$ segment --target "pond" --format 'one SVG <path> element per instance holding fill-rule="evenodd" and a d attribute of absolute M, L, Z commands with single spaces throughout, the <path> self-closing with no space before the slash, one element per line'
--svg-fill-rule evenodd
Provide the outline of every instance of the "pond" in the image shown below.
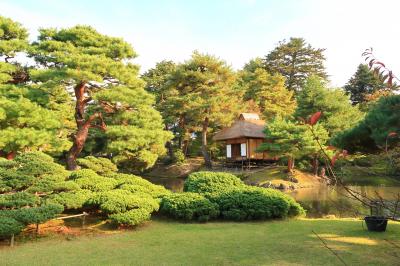
<path fill-rule="evenodd" d="M 293 191 L 288 191 L 284 192 L 295 198 L 307 211 L 307 217 L 312 218 L 319 218 L 331 215 L 338 217 L 358 217 L 371 214 L 369 208 L 357 201 L 349 198 L 347 193 L 341 189 L 339 189 L 331 186 L 321 185 L 320 186 L 311 188 L 304 188 Z M 390 200 L 395 200 L 397 193 L 400 193 L 400 187 L 368 186 L 350 186 L 351 189 L 364 194 L 371 198 L 376 198 L 376 192 L 385 199 Z M 154 178 L 148 177 L 147 179 L 153 183 L 161 185 L 175 192 L 179 192 L 183 191 L 184 179 L 178 178 Z"/>

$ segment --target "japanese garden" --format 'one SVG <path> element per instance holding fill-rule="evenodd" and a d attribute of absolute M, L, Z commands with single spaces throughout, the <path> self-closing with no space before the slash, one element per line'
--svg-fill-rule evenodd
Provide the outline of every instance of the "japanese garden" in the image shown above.
<path fill-rule="evenodd" d="M 276 43 L 273 48 L 247 61 L 241 68 L 234 67 L 216 54 L 206 52 L 200 47 L 192 46 L 192 54 L 181 60 L 170 60 L 166 49 L 164 58 L 144 70 L 137 61 L 140 56 L 132 43 L 117 35 L 105 34 L 94 26 L 83 24 L 61 27 L 57 25 L 36 28 L 36 35 L 22 22 L 2 12 L 0 2 L 0 265 L 338 265 L 398 265 L 400 258 L 400 86 L 399 75 L 374 48 L 365 47 L 356 54 L 362 62 L 347 77 L 347 83 L 333 87 L 327 67 L 326 50 L 301 37 L 289 37 Z"/>

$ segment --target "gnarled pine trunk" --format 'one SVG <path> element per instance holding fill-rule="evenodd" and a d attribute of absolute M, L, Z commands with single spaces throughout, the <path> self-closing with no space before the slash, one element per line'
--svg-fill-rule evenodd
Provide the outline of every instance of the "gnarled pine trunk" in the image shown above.
<path fill-rule="evenodd" d="M 208 153 L 207 146 L 207 133 L 209 121 L 208 117 L 206 117 L 203 122 L 202 129 L 202 153 L 203 155 L 206 168 L 212 169 L 212 164 L 210 156 Z"/>
<path fill-rule="evenodd" d="M 288 173 L 292 173 L 294 168 L 294 158 L 291 156 L 289 156 L 288 159 L 287 169 Z"/>
<path fill-rule="evenodd" d="M 75 86 L 74 90 L 76 99 L 75 114 L 75 119 L 77 127 L 77 131 L 72 138 L 73 144 L 68 153 L 66 158 L 67 162 L 67 166 L 68 170 L 75 170 L 78 168 L 77 165 L 76 160 L 78 156 L 82 150 L 87 139 L 90 128 L 99 128 L 105 131 L 106 126 L 103 120 L 101 113 L 95 113 L 91 115 L 86 119 L 84 115 L 86 105 L 91 101 L 91 97 L 86 97 L 85 92 L 86 82 L 81 82 Z M 97 125 L 92 123 L 99 118 L 101 124 Z"/>

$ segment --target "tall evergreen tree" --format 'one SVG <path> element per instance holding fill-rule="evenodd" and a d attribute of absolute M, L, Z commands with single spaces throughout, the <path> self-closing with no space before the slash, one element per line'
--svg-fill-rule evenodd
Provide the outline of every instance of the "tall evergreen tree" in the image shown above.
<path fill-rule="evenodd" d="M 286 78 L 286 85 L 287 89 L 297 91 L 301 89 L 307 77 L 314 75 L 316 75 L 326 80 L 327 76 L 324 65 L 325 57 L 323 53 L 326 49 L 314 48 L 302 38 L 290 38 L 289 42 L 283 41 L 279 42 L 278 46 L 267 55 L 264 60 L 264 66 L 269 73 L 279 73 Z"/>
<path fill-rule="evenodd" d="M 156 99 L 156 103 L 155 107 L 161 114 L 163 118 L 165 126 L 165 129 L 173 132 L 176 138 L 180 138 L 182 131 L 178 126 L 182 124 L 178 120 L 184 116 L 176 114 L 179 113 L 179 107 L 171 104 L 171 97 L 175 96 L 177 92 L 170 86 L 168 86 L 168 82 L 171 75 L 176 69 L 176 64 L 171 61 L 162 61 L 157 63 L 155 67 L 148 70 L 142 76 L 146 83 L 145 89 L 149 92 L 154 95 Z M 169 156 L 172 158 L 173 154 L 172 144 L 169 140 L 166 145 L 168 149 Z"/>
<path fill-rule="evenodd" d="M 213 56 L 194 52 L 190 60 L 179 66 L 171 77 L 170 84 L 178 93 L 173 100 L 175 106 L 179 106 L 182 110 L 176 109 L 185 114 L 187 121 L 190 121 L 190 125 L 195 130 L 201 132 L 202 146 L 202 152 L 207 168 L 212 166 L 207 146 L 207 136 L 210 128 L 217 129 L 223 126 L 230 124 L 237 113 L 235 109 L 240 108 L 240 100 L 242 96 L 235 86 L 236 76 L 229 66 L 223 61 Z"/>
<path fill-rule="evenodd" d="M 285 117 L 289 117 L 295 112 L 296 104 L 292 91 L 288 91 L 285 87 L 285 82 L 284 77 L 277 73 L 273 75 L 269 74 L 266 70 L 262 68 L 256 63 L 261 61 L 256 59 L 248 63 L 240 73 L 240 85 L 245 90 L 244 99 L 246 101 L 254 101 L 265 119 L 270 120 L 277 116 Z"/>
<path fill-rule="evenodd" d="M 28 37 L 27 30 L 18 23 L 4 17 L 0 17 L 0 58 L 3 58 L 4 62 L 0 62 L 0 150 L 7 158 L 12 159 L 18 151 L 23 151 L 37 149 L 46 150 L 57 149 L 60 130 L 62 126 L 57 116 L 43 105 L 49 102 L 47 95 L 44 91 L 37 90 L 27 83 L 29 76 L 27 68 L 22 67 L 14 58 L 18 53 L 24 53 L 28 47 Z"/>
<path fill-rule="evenodd" d="M 297 101 L 298 106 L 295 113 L 295 117 L 307 119 L 307 118 L 316 112 L 322 111 L 323 115 L 320 120 L 321 125 L 329 132 L 330 137 L 332 137 L 336 134 L 352 127 L 362 119 L 363 115 L 357 106 L 352 106 L 348 97 L 342 89 L 333 89 L 327 88 L 326 83 L 317 76 L 312 76 L 307 79 L 303 88 L 298 94 Z"/>
<path fill-rule="evenodd" d="M 355 73 L 344 87 L 345 91 L 350 94 L 350 98 L 353 104 L 354 105 L 366 102 L 368 95 L 372 95 L 377 91 L 382 89 L 386 87 L 384 83 L 381 81 L 369 70 L 368 66 L 364 64 L 360 64 L 357 69 Z"/>
<path fill-rule="evenodd" d="M 152 163 L 155 155 L 160 152 L 152 145 L 152 141 L 143 141 L 144 138 L 162 138 L 153 141 L 157 144 L 165 139 L 161 118 L 150 108 L 145 108 L 141 105 L 137 105 L 136 97 L 141 99 L 145 105 L 153 105 L 152 97 L 143 90 L 144 82 L 138 78 L 138 67 L 130 62 L 136 55 L 131 46 L 121 39 L 100 34 L 90 26 L 76 26 L 68 29 L 41 29 L 38 41 L 33 44 L 30 54 L 42 67 L 31 73 L 34 79 L 45 84 L 58 84 L 70 89 L 75 99 L 75 110 L 74 115 L 76 126 L 76 131 L 72 138 L 73 143 L 67 155 L 67 164 L 69 169 L 73 170 L 77 168 L 76 160 L 84 147 L 89 135 L 89 130 L 95 128 L 106 131 L 105 116 L 118 116 L 120 125 L 111 125 L 108 133 L 112 138 L 107 145 L 110 150 L 117 152 L 119 156 L 124 152 L 124 158 L 137 159 L 136 156 L 142 155 L 143 160 Z M 142 119 L 145 114 L 154 119 L 154 123 L 148 128 L 148 124 Z M 134 122 L 135 116 L 140 118 Z M 150 130 L 154 134 L 146 134 Z"/>

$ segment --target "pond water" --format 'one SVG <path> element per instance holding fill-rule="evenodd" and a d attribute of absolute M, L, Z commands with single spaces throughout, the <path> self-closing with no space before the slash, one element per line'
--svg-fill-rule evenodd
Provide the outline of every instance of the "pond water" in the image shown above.
<path fill-rule="evenodd" d="M 320 185 L 321 186 L 310 188 L 304 188 L 293 191 L 288 191 L 284 192 L 295 198 L 307 211 L 307 217 L 314 218 L 319 218 L 330 215 L 334 215 L 337 217 L 358 217 L 371 214 L 368 207 L 364 206 L 359 202 L 353 199 L 349 198 L 347 193 L 341 189 L 330 186 Z M 395 200 L 397 193 L 400 193 L 400 187 L 367 186 L 350 186 L 350 188 L 371 198 L 376 198 L 376 191 L 383 198 L 387 200 Z M 178 178 L 154 178 L 148 177 L 147 179 L 153 183 L 161 185 L 175 192 L 179 192 L 183 191 L 184 179 Z"/>

